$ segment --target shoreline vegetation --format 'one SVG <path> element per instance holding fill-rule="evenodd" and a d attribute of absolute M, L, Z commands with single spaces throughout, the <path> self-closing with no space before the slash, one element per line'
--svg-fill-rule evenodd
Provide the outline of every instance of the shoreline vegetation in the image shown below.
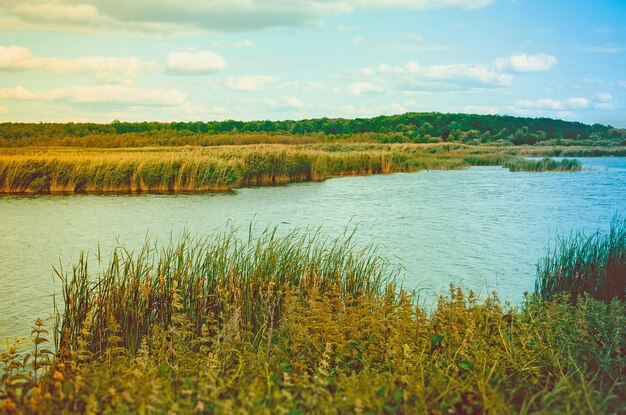
<path fill-rule="evenodd" d="M 185 234 L 163 246 L 148 243 L 136 253 L 119 246 L 99 273 L 92 272 L 85 254 L 67 272 L 59 268 L 63 300 L 57 304 L 58 317 L 52 335 L 38 319 L 32 331 L 32 351 L 20 353 L 14 344 L 1 356 L 0 413 L 37 414 L 98 413 L 379 413 L 486 414 L 531 413 L 598 414 L 626 412 L 626 387 L 623 369 L 626 364 L 626 305 L 623 298 L 626 243 L 626 222 L 615 219 L 608 235 L 565 239 L 544 262 L 546 272 L 538 272 L 537 293 L 527 296 L 521 306 L 502 305 L 494 293 L 483 300 L 454 286 L 428 311 L 419 305 L 419 294 L 405 291 L 397 282 L 398 271 L 374 249 L 358 249 L 350 233 L 331 240 L 314 231 L 293 231 L 280 237 L 273 229 L 243 239 L 232 231 L 200 238 Z M 612 286 L 614 296 L 589 290 L 580 280 Z M 577 284 L 545 284 L 545 275 L 560 268 L 569 270 L 550 277 Z M 46 347 L 53 337 L 57 353 Z"/>
<path fill-rule="evenodd" d="M 524 147 L 582 146 L 599 148 L 626 147 L 626 130 L 600 124 L 587 125 L 583 123 L 553 119 L 491 115 L 463 114 L 428 112 L 350 119 L 332 118 L 274 121 L 238 121 L 234 120 L 201 122 L 121 122 L 116 120 L 109 124 L 83 123 L 0 123 L 0 147 L 85 147 L 114 148 L 118 147 L 203 146 L 235 145 L 268 143 L 279 144 L 371 143 L 387 144 L 398 143 L 426 144 L 443 142 L 476 145 L 486 145 Z"/>
<path fill-rule="evenodd" d="M 533 160 L 518 158 L 505 161 L 502 165 L 502 167 L 507 168 L 512 172 L 536 172 L 559 171 L 578 171 L 582 170 L 582 164 L 577 160 L 563 159 L 559 161 L 556 161 L 549 158 L 544 158 L 540 160 Z"/>
<path fill-rule="evenodd" d="M 315 181 L 340 176 L 414 172 L 426 169 L 458 169 L 480 165 L 501 165 L 515 171 L 579 171 L 581 166 L 569 161 L 531 163 L 519 157 L 626 156 L 626 130 L 599 124 L 590 125 L 553 119 L 469 114 L 409 113 L 399 115 L 357 119 L 316 119 L 275 121 L 153 122 L 113 122 L 109 124 L 81 123 L 4 123 L 0 124 L 0 194 L 145 193 L 207 192 L 226 191 L 242 187 L 271 185 L 302 181 Z"/>
<path fill-rule="evenodd" d="M 323 118 L 294 121 L 248 121 L 176 122 L 168 123 L 115 121 L 109 124 L 79 123 L 55 124 L 0 123 L 0 194 L 136 193 L 219 192 L 250 186 L 262 186 L 304 181 L 312 181 L 341 176 L 413 172 L 431 169 L 451 170 L 475 166 L 503 166 L 513 171 L 579 171 L 581 165 L 568 160 L 535 162 L 525 161 L 519 157 L 626 156 L 626 130 L 599 124 L 592 125 L 544 118 L 527 118 L 491 115 L 424 113 L 409 113 L 400 115 L 350 119 Z"/>
<path fill-rule="evenodd" d="M 350 144 L 307 144 L 303 145 L 269 144 L 205 147 L 125 148 L 121 149 L 31 148 L 0 149 L 0 194 L 134 193 L 219 192 L 250 186 L 263 186 L 305 181 L 318 181 L 341 176 L 415 172 L 423 170 L 448 170 L 461 169 L 471 166 L 502 166 L 514 171 L 580 171 L 580 163 L 571 160 L 531 162 L 505 154 L 501 149 L 488 147 L 457 144 L 376 144 L 354 143 Z"/>

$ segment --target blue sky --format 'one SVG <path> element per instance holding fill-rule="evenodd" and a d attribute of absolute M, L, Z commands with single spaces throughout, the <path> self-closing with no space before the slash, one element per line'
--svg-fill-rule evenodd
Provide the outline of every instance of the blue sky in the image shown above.
<path fill-rule="evenodd" d="M 201 0 L 184 2 L 166 0 L 5 0 L 0 3 L 0 121 L 74 121 L 149 120 L 296 119 L 326 116 L 349 118 L 418 111 L 489 113 L 549 117 L 626 127 L 626 1 L 442 0 L 233 0 L 229 1 Z"/>

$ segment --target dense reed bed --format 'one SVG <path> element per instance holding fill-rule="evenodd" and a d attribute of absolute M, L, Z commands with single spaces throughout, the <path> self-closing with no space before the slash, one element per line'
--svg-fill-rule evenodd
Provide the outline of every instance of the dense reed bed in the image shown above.
<path fill-rule="evenodd" d="M 111 262 L 95 277 L 90 273 L 86 257 L 82 255 L 68 276 L 59 270 L 62 283 L 64 308 L 57 332 L 61 333 L 59 348 L 75 349 L 79 344 L 83 321 L 89 320 L 93 332 L 90 338 L 90 352 L 100 357 L 108 345 L 107 327 L 111 318 L 116 320 L 122 334 L 121 345 L 136 353 L 143 338 L 151 336 L 155 327 L 166 328 L 171 325 L 176 313 L 186 314 L 191 332 L 201 335 L 203 325 L 213 322 L 219 325 L 236 317 L 244 330 L 257 337 L 281 317 L 284 291 L 293 290 L 306 300 L 314 290 L 324 295 L 332 289 L 344 302 L 349 298 L 378 296 L 393 281 L 394 273 L 387 262 L 370 249 L 359 251 L 355 247 L 349 234 L 334 240 L 325 239 L 317 232 L 291 232 L 284 236 L 276 236 L 276 230 L 268 229 L 255 238 L 250 230 L 247 239 L 241 240 L 234 231 L 198 239 L 185 235 L 163 247 L 148 243 L 136 254 L 119 247 L 113 252 Z"/>
<path fill-rule="evenodd" d="M 612 221 L 609 233 L 597 232 L 589 236 L 579 233 L 572 235 L 568 238 L 560 238 L 552 252 L 538 264 L 538 275 L 535 291 L 545 299 L 549 299 L 558 294 L 566 293 L 574 303 L 583 293 L 587 293 L 600 300 L 608 302 L 615 298 L 625 301 L 626 297 L 626 219 L 616 219 Z"/>
<path fill-rule="evenodd" d="M 268 185 L 298 181 L 322 180 L 331 177 L 346 175 L 359 175 L 414 171 L 425 169 L 458 169 L 473 165 L 497 165 L 505 161 L 505 156 L 493 150 L 483 150 L 461 145 L 392 145 L 370 144 L 321 144 L 304 146 L 274 145 L 225 146 L 212 148 L 168 148 L 132 150 L 104 150 L 50 149 L 41 151 L 34 149 L 4 150 L 0 155 L 0 193 L 163 192 L 185 192 L 224 191 L 243 186 Z"/>
<path fill-rule="evenodd" d="M 573 145 L 571 146 L 529 146 L 509 147 L 504 150 L 508 154 L 524 157 L 626 157 L 626 146 L 587 146 Z"/>
<path fill-rule="evenodd" d="M 563 159 L 559 161 L 553 160 L 549 158 L 544 158 L 540 160 L 534 160 L 518 158 L 506 160 L 502 167 L 508 168 L 510 171 L 517 172 L 521 171 L 532 172 L 559 171 L 579 171 L 582 169 L 582 165 L 578 160 L 572 159 Z"/>
<path fill-rule="evenodd" d="M 37 414 L 104 413 L 343 413 L 524 414 L 537 413 L 590 414 L 625 413 L 626 397 L 623 368 L 626 363 L 625 302 L 616 300 L 609 303 L 582 296 L 575 305 L 559 295 L 548 301 L 532 295 L 519 307 L 502 306 L 495 295 L 483 300 L 452 287 L 430 313 L 418 306 L 417 298 L 395 284 L 396 271 L 373 250 L 357 250 L 349 234 L 335 240 L 324 239 L 319 233 L 293 232 L 281 237 L 268 230 L 257 237 L 241 239 L 230 233 L 204 238 L 184 237 L 158 249 L 154 244 L 134 253 L 118 247 L 102 272 L 91 271 L 84 255 L 66 274 L 61 269 L 64 305 L 60 305 L 56 356 L 43 347 L 49 336 L 39 319 L 33 330 L 34 349 L 25 358 L 14 346 L 2 355 L 4 370 L 0 384 L 0 412 Z"/>
<path fill-rule="evenodd" d="M 286 144 L 297 145 L 329 142 L 334 140 L 320 133 L 298 135 L 287 133 L 244 133 L 240 132 L 234 133 L 209 134 L 195 133 L 188 131 L 171 131 L 161 132 L 135 132 L 120 134 L 110 133 L 98 134 L 88 133 L 84 135 L 78 135 L 64 134 L 52 137 L 46 137 L 40 134 L 13 139 L 3 139 L 0 132 L 0 147 L 35 147 L 42 148 L 57 147 L 80 148 L 126 148 L 188 146 L 213 146 L 236 145 L 273 144 Z M 359 134 L 341 141 L 350 142 L 376 142 L 365 134 Z"/>

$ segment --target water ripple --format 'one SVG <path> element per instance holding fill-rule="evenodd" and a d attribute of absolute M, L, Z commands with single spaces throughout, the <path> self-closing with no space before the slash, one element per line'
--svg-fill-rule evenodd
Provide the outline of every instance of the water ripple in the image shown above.
<path fill-rule="evenodd" d="M 8 335 L 27 335 L 35 317 L 48 317 L 52 314 L 53 265 L 72 263 L 82 248 L 94 253 L 99 241 L 104 254 L 111 249 L 117 238 L 132 248 L 139 248 L 147 232 L 163 241 L 185 228 L 201 233 L 224 229 L 228 220 L 246 230 L 252 220 L 260 228 L 277 225 L 282 232 L 294 227 L 321 226 L 326 233 L 340 233 L 348 226 L 357 226 L 357 239 L 360 244 L 380 244 L 388 258 L 402 262 L 406 269 L 404 285 L 411 288 L 427 288 L 424 297 L 432 297 L 432 292 L 445 292 L 451 281 L 484 294 L 496 289 L 502 299 L 519 303 L 523 292 L 532 290 L 537 260 L 543 256 L 556 235 L 577 230 L 606 229 L 615 212 L 626 217 L 626 158 L 582 159 L 583 165 L 595 167 L 580 173 L 511 173 L 501 168 L 477 168 L 461 171 L 427 171 L 419 173 L 333 179 L 324 182 L 295 184 L 281 187 L 241 189 L 234 194 L 194 195 L 0 197 L 0 339 Z"/>

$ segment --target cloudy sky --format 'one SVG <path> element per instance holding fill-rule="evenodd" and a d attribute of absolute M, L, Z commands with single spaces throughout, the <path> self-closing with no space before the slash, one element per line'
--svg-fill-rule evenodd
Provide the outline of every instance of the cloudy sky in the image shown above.
<path fill-rule="evenodd" d="M 489 113 L 553 117 L 626 127 L 626 0 L 193 0 L 1 0 L 0 5 L 0 121 L 73 121 L 150 120 L 295 119 L 315 117 L 358 117 L 418 111 Z"/>

